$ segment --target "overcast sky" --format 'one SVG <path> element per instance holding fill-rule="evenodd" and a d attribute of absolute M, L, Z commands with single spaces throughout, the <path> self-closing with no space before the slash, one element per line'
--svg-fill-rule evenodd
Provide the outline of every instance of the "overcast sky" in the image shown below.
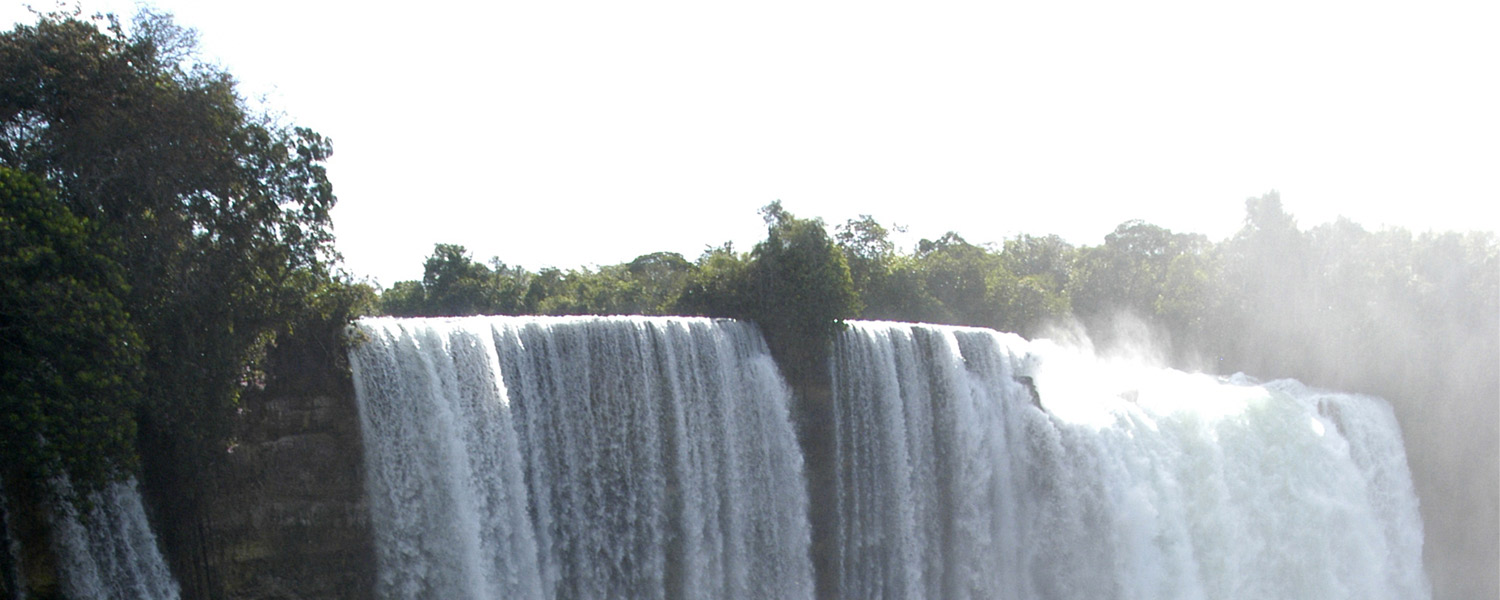
<path fill-rule="evenodd" d="M 1345 215 L 1369 227 L 1496 230 L 1500 178 L 1500 2 L 1469 2 L 1099 2 L 575 2 L 395 3 L 379 2 L 162 0 L 155 4 L 199 32 L 204 55 L 240 78 L 243 93 L 332 138 L 338 245 L 351 271 L 386 284 L 420 277 L 422 260 L 437 242 L 462 243 L 481 261 L 492 256 L 533 269 L 619 263 L 649 251 L 670 250 L 695 258 L 705 247 L 731 241 L 745 250 L 765 234 L 756 209 L 779 198 L 791 212 L 836 223 L 864 214 L 909 228 L 904 245 L 954 229 L 971 242 L 998 241 L 1018 233 L 1057 233 L 1079 244 L 1095 244 L 1129 218 L 1221 239 L 1240 227 L 1245 198 L 1276 190 L 1304 228 Z M 84 9 L 134 13 L 130 2 L 85 2 Z M 23 6 L 3 7 L 5 22 L 29 19 Z"/>

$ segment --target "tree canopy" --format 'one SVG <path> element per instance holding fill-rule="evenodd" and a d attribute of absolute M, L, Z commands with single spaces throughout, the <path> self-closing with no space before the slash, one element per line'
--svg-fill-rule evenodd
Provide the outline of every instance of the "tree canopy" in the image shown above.
<path fill-rule="evenodd" d="M 625 264 L 567 271 L 547 269 L 535 274 L 514 266 L 501 276 L 469 258 L 461 248 L 438 245 L 423 282 L 399 282 L 381 299 L 389 314 L 693 314 L 743 318 L 759 322 L 769 337 L 792 333 L 824 338 L 848 317 L 982 326 L 1034 336 L 1076 324 L 1106 346 L 1140 331 L 1119 331 L 1120 320 L 1143 323 L 1181 366 L 1296 374 L 1329 339 L 1364 340 L 1398 332 L 1394 324 L 1417 318 L 1432 327 L 1450 327 L 1450 322 L 1491 323 L 1496 273 L 1482 269 L 1495 261 L 1496 241 L 1492 234 L 1425 234 L 1418 237 L 1399 229 L 1371 233 L 1345 220 L 1302 232 L 1274 192 L 1246 200 L 1245 227 L 1232 238 L 1216 243 L 1201 234 L 1181 233 L 1138 220 L 1123 222 L 1094 246 L 1075 246 L 1057 236 L 1020 235 L 997 244 L 974 244 L 953 232 L 900 249 L 891 241 L 891 228 L 865 214 L 830 229 L 819 220 L 798 219 L 777 202 L 762 209 L 768 236 L 747 253 L 727 244 L 707 249 L 694 263 L 670 252 L 645 255 Z M 467 303 L 458 311 L 437 302 L 445 285 L 432 267 L 452 263 L 444 273 L 464 273 Z M 495 302 L 486 298 L 516 298 L 524 288 L 524 301 Z"/>
<path fill-rule="evenodd" d="M 94 370 L 133 381 L 110 401 L 130 413 L 100 412 L 113 424 L 114 437 L 129 438 L 129 428 L 138 425 L 145 445 L 212 447 L 227 435 L 228 416 L 241 390 L 256 379 L 256 362 L 279 333 L 287 332 L 332 287 L 351 285 L 331 272 L 335 256 L 329 211 L 336 201 L 323 166 L 332 151 L 328 139 L 247 107 L 229 73 L 197 60 L 195 33 L 175 25 L 170 16 L 145 10 L 128 27 L 111 16 L 84 18 L 78 13 L 43 15 L 0 35 L 0 165 L 30 176 L 7 175 L 8 181 L 52 190 L 7 198 L 7 228 L 28 211 L 48 217 L 19 229 L 28 237 L 15 242 L 58 251 L 71 247 L 82 227 L 91 244 L 48 267 L 41 263 L 6 272 L 7 285 L 52 281 L 47 294 L 86 295 L 91 301 L 49 320 L 52 335 L 94 341 L 140 337 Z M 49 435 L 46 444 L 72 457 L 36 464 L 78 476 L 97 472 L 82 468 L 84 447 L 62 447 L 59 436 Z M 118 444 L 108 456 L 125 472 L 133 464 Z M 18 310 L 36 324 L 40 305 Z"/>
<path fill-rule="evenodd" d="M 74 216 L 38 178 L 0 166 L 0 416 L 0 454 L 20 463 L 11 466 L 29 473 L 70 473 L 73 480 L 87 487 L 111 479 L 116 469 L 135 467 L 133 414 L 142 395 L 139 368 L 145 347 L 120 296 L 126 289 L 123 270 L 96 242 L 97 224 Z"/>

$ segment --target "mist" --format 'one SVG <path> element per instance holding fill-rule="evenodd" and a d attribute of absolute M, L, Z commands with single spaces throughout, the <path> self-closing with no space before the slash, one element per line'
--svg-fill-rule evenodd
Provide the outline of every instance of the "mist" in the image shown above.
<path fill-rule="evenodd" d="M 1293 378 L 1312 386 L 1379 396 L 1391 402 L 1400 424 L 1425 526 L 1424 561 L 1438 599 L 1500 598 L 1500 396 L 1500 272 L 1495 235 L 1488 233 L 1414 233 L 1402 229 L 1366 230 L 1344 219 L 1304 231 L 1275 203 L 1257 216 L 1257 201 L 1252 199 L 1246 229 L 1214 250 L 1220 270 L 1212 274 L 1227 293 L 1211 301 L 1215 307 L 1200 328 L 1124 308 L 1102 310 L 1044 328 L 1040 336 L 1087 348 L 1104 357 L 1125 357 L 1180 369 L 1227 375 L 1240 372 L 1262 380 Z"/>

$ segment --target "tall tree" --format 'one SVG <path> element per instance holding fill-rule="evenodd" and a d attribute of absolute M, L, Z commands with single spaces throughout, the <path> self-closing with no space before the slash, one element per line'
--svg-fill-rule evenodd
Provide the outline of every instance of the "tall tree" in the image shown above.
<path fill-rule="evenodd" d="M 835 240 L 844 255 L 855 288 L 863 295 L 879 286 L 888 273 L 895 254 L 895 245 L 889 238 L 889 231 L 870 215 L 862 215 L 857 219 L 852 219 L 836 227 Z"/>
<path fill-rule="evenodd" d="M 747 255 L 738 254 L 728 245 L 708 251 L 698 262 L 698 272 L 690 276 L 684 289 L 672 308 L 685 313 L 747 319 L 757 322 L 781 365 L 795 378 L 805 377 L 817 370 L 824 348 L 849 318 L 859 315 L 860 303 L 844 255 L 820 219 L 800 219 L 788 211 L 777 201 L 760 209 L 767 227 L 767 236 Z"/>
<path fill-rule="evenodd" d="M 139 412 L 144 440 L 168 454 L 181 442 L 205 452 L 225 437 L 230 410 L 269 343 L 332 277 L 327 266 L 335 257 L 329 211 L 336 201 L 322 165 L 332 152 L 328 141 L 310 130 L 289 126 L 245 107 L 230 74 L 196 59 L 195 33 L 174 24 L 170 16 L 145 11 L 127 28 L 111 17 L 80 19 L 78 14 L 51 14 L 0 35 L 0 163 L 41 176 L 73 214 L 97 225 L 97 236 L 112 240 L 110 257 L 122 267 L 130 287 L 117 289 L 148 348 L 141 361 L 145 402 Z"/>
<path fill-rule="evenodd" d="M 844 255 L 835 244 L 820 219 L 800 219 L 788 211 L 777 201 L 763 208 L 761 213 L 767 225 L 767 238 L 755 246 L 751 253 L 750 299 L 752 308 L 751 318 L 759 322 L 772 342 L 795 340 L 795 347 L 813 347 L 831 341 L 833 335 L 843 327 L 843 321 L 859 314 L 861 308 Z"/>
<path fill-rule="evenodd" d="M 1235 304 L 1229 308 L 1230 317 L 1223 330 L 1249 332 L 1223 340 L 1221 351 L 1230 362 L 1249 372 L 1276 373 L 1305 377 L 1303 357 L 1315 356 L 1317 341 L 1308 335 L 1320 321 L 1317 304 L 1310 299 L 1316 274 L 1307 236 L 1299 230 L 1295 219 L 1283 209 L 1278 192 L 1273 192 L 1246 200 L 1246 217 L 1241 230 L 1223 244 L 1224 262 L 1224 296 Z"/>

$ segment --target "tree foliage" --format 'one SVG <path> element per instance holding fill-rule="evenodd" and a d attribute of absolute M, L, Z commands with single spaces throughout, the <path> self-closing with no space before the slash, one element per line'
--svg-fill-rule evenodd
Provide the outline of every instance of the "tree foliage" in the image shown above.
<path fill-rule="evenodd" d="M 890 230 L 879 224 L 871 215 L 861 215 L 859 219 L 852 219 L 837 228 L 835 238 L 849 266 L 852 282 L 863 306 L 859 317 L 876 320 L 940 320 L 942 308 L 923 282 L 924 274 L 915 257 L 899 253 L 894 242 L 890 238 Z"/>
<path fill-rule="evenodd" d="M 1075 320 L 1101 344 L 1116 342 L 1116 321 L 1124 314 L 1144 323 L 1183 360 L 1208 355 L 1225 368 L 1292 374 L 1318 361 L 1330 339 L 1356 346 L 1383 335 L 1401 337 L 1404 344 L 1420 344 L 1413 331 L 1457 330 L 1476 322 L 1489 323 L 1496 293 L 1493 236 L 1474 234 L 1413 235 L 1400 229 L 1371 233 L 1345 220 L 1302 232 L 1274 192 L 1246 201 L 1245 226 L 1234 237 L 1216 244 L 1201 234 L 1179 233 L 1135 219 L 1118 225 L 1099 245 L 1076 247 L 1057 236 L 1019 235 L 1000 244 L 975 245 L 953 232 L 903 251 L 891 240 L 892 229 L 865 214 L 829 230 L 820 220 L 798 219 L 777 202 L 762 209 L 768 236 L 747 254 L 728 244 L 707 249 L 694 263 L 672 253 L 647 254 L 628 263 L 576 270 L 545 269 L 534 274 L 518 268 L 502 277 L 440 245 L 423 282 L 402 282 L 385 292 L 381 302 L 389 314 L 669 314 L 699 314 L 760 321 L 768 336 L 825 337 L 847 318 L 919 321 L 989 327 L 1034 336 Z M 433 290 L 443 288 L 435 272 L 464 273 L 468 309 L 454 312 L 433 301 Z M 1391 323 L 1409 321 L 1402 314 L 1420 318 L 1425 328 L 1392 328 Z M 489 302 L 499 287 L 512 299 L 524 287 L 522 301 Z"/>
<path fill-rule="evenodd" d="M 346 285 L 328 267 L 335 258 L 329 212 L 336 201 L 323 166 L 332 151 L 326 138 L 246 108 L 229 73 L 196 60 L 196 34 L 175 24 L 169 16 L 145 10 L 127 28 L 112 17 L 80 18 L 78 14 L 50 14 L 0 35 L 0 164 L 35 175 L 56 191 L 56 205 L 87 224 L 101 254 L 119 266 L 118 282 L 99 282 L 95 289 L 113 296 L 128 310 L 128 324 L 142 339 L 138 368 L 142 401 L 134 414 L 148 447 L 210 449 L 223 441 L 237 396 L 256 375 L 256 363 L 277 334 L 289 330 L 319 294 Z M 61 327 L 85 327 L 81 313 Z"/>
<path fill-rule="evenodd" d="M 747 318 L 752 314 L 753 308 L 748 290 L 750 285 L 750 257 L 746 254 L 735 251 L 731 242 L 706 250 L 695 263 L 695 268 L 684 281 L 683 288 L 672 305 L 673 310 L 682 314 Z"/>
<path fill-rule="evenodd" d="M 464 247 L 450 244 L 437 244 L 433 253 L 425 262 L 422 288 L 428 309 L 441 315 L 461 315 L 476 314 L 497 308 L 499 287 L 492 284 L 493 274 L 487 266 L 473 261 Z"/>
<path fill-rule="evenodd" d="M 119 295 L 126 289 L 123 270 L 96 241 L 96 223 L 75 217 L 37 178 L 0 166 L 0 453 L 13 463 L 6 467 L 35 478 L 66 471 L 76 484 L 87 489 L 113 479 L 115 472 L 135 467 L 133 413 L 141 397 L 140 362 L 145 348 Z"/>
<path fill-rule="evenodd" d="M 762 215 L 767 225 L 767 238 L 755 246 L 750 255 L 748 303 L 751 319 L 760 323 L 769 339 L 792 338 L 826 342 L 842 328 L 844 320 L 858 315 L 861 308 L 844 255 L 834 243 L 820 219 L 798 219 L 777 201 L 763 208 Z"/>
<path fill-rule="evenodd" d="M 379 303 L 382 313 L 399 316 L 458 316 L 484 314 L 665 314 L 685 286 L 694 266 L 678 254 L 662 252 L 640 256 L 628 263 L 591 269 L 563 270 L 548 268 L 532 273 L 521 267 L 508 266 L 495 257 L 488 266 L 474 260 L 465 247 L 438 243 L 426 262 L 422 281 L 399 281 L 381 295 Z"/>

